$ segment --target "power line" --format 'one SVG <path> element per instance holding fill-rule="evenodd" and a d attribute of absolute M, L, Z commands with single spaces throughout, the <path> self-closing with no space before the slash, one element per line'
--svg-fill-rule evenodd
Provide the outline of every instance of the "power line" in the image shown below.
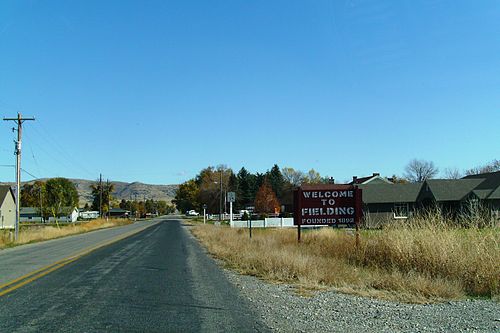
<path fill-rule="evenodd" d="M 32 140 L 32 144 L 38 147 L 39 151 L 40 151 L 46 154 L 46 156 L 50 158 L 52 160 L 64 166 L 69 170 L 72 168 L 70 164 L 66 161 L 57 157 L 47 150 L 41 145 L 39 144 L 34 140 Z M 25 136 L 31 139 L 32 138 L 29 134 Z"/>
<path fill-rule="evenodd" d="M 58 150 L 59 154 L 72 164 L 88 175 L 95 175 L 95 172 L 90 171 L 83 165 L 73 158 L 74 155 L 68 153 L 50 133 L 45 127 L 42 122 L 38 122 L 38 125 L 34 127 L 34 130 L 40 134 L 51 146 Z M 41 134 L 43 130 L 44 134 Z"/>
<path fill-rule="evenodd" d="M 38 170 L 38 173 L 41 174 L 40 169 L 40 167 L 36 158 L 35 159 L 35 155 L 32 148 L 30 146 L 30 149 L 33 159 Z"/>
<path fill-rule="evenodd" d="M 39 179 L 39 178 L 26 170 L 21 168 L 21 171 L 27 174 L 35 179 Z"/>
<path fill-rule="evenodd" d="M 21 171 L 27 174 L 36 179 L 40 179 L 39 178 L 26 170 L 22 168 L 21 167 Z M 14 165 L 0 165 L 0 167 L 17 167 Z"/>
<path fill-rule="evenodd" d="M 93 177 L 93 173 L 90 172 L 83 166 L 74 159 L 70 158 L 68 154 L 65 152 L 61 146 L 56 146 L 51 139 L 47 136 L 43 134 L 43 132 L 35 127 L 33 127 L 36 133 L 37 138 L 43 139 L 47 146 L 54 148 L 52 149 L 47 149 L 42 145 L 37 142 L 31 135 L 27 137 L 32 138 L 31 142 L 40 152 L 44 153 L 47 157 L 63 166 L 69 170 L 74 170 L 75 167 L 87 174 Z M 36 164 L 40 170 L 40 166 L 33 152 L 33 157 Z M 47 171 L 44 167 L 43 169 Z"/>

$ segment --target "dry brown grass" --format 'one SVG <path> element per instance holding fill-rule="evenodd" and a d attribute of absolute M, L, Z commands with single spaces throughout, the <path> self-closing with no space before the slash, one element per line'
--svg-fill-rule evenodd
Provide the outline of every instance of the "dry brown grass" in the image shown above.
<path fill-rule="evenodd" d="M 419 221 L 411 225 L 393 226 L 384 230 L 362 232 L 360 248 L 356 248 L 353 234 L 344 230 L 322 229 L 303 233 L 302 243 L 298 245 L 295 230 L 254 230 L 253 239 L 249 239 L 248 230 L 199 225 L 192 229 L 194 234 L 208 249 L 211 253 L 242 273 L 257 276 L 266 280 L 291 283 L 300 288 L 314 288 L 332 287 L 345 292 L 387 299 L 419 303 L 478 296 L 496 298 L 500 293 L 500 229 L 458 229 L 440 225 L 424 224 Z"/>
<path fill-rule="evenodd" d="M 51 239 L 58 238 L 70 235 L 83 233 L 94 230 L 129 224 L 132 222 L 130 220 L 118 219 L 111 219 L 107 221 L 106 219 L 97 219 L 92 221 L 72 224 L 56 226 L 21 226 L 19 234 L 19 238 L 17 242 L 11 240 L 13 231 L 9 231 L 5 230 L 0 232 L 0 248 L 1 248 Z"/>

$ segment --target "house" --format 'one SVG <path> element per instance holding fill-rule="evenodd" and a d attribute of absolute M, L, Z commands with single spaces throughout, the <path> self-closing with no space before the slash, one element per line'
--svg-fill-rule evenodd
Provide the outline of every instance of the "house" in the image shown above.
<path fill-rule="evenodd" d="M 370 226 L 377 226 L 386 221 L 409 218 L 415 211 L 434 207 L 438 207 L 445 213 L 453 217 L 458 215 L 472 202 L 479 202 L 490 210 L 494 218 L 500 218 L 500 172 L 494 172 L 464 177 L 460 179 L 431 179 L 421 183 L 395 184 L 386 184 L 370 182 L 358 185 L 363 191 L 363 203 L 365 219 Z"/>
<path fill-rule="evenodd" d="M 113 208 L 109 210 L 108 215 L 111 218 L 128 218 L 130 214 L 130 211 L 124 209 L 118 208 Z"/>
<path fill-rule="evenodd" d="M 386 178 L 380 176 L 380 173 L 373 173 L 372 176 L 362 177 L 358 178 L 357 176 L 353 176 L 353 180 L 348 184 L 350 185 L 356 185 L 377 184 L 393 184 L 393 182 Z"/>
<path fill-rule="evenodd" d="M 57 216 L 57 222 L 61 222 L 72 223 L 77 221 L 79 214 L 79 212 L 77 208 L 65 207 L 63 207 L 61 213 Z M 49 219 L 49 223 L 54 223 L 56 222 L 56 218 L 50 215 Z"/>
<path fill-rule="evenodd" d="M 484 179 L 473 191 L 473 195 L 477 197 L 480 200 L 484 200 L 496 213 L 500 212 L 500 171 L 496 172 L 486 173 L 476 175 L 472 175 L 464 177 L 463 179 Z"/>
<path fill-rule="evenodd" d="M 16 213 L 16 208 L 15 197 L 11 187 L 7 185 L 0 185 L 0 229 L 15 229 Z"/>
<path fill-rule="evenodd" d="M 38 207 L 21 207 L 20 210 L 20 222 L 39 222 L 37 223 L 43 222 L 43 220 L 40 213 L 40 208 Z"/>
<path fill-rule="evenodd" d="M 471 197 L 474 191 L 485 179 L 458 179 L 454 180 L 448 179 L 432 179 L 424 182 L 418 197 L 417 201 L 423 209 L 437 205 L 446 213 L 457 213 L 461 208 Z"/>
<path fill-rule="evenodd" d="M 357 185 L 362 191 L 364 218 L 370 226 L 379 226 L 380 224 L 391 220 L 404 219 L 408 218 L 418 207 L 417 200 L 422 187 L 422 183 L 409 184 L 378 183 Z"/>

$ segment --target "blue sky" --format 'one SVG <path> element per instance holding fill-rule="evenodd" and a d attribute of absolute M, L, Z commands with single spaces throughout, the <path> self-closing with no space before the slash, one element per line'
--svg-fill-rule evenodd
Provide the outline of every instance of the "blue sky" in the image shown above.
<path fill-rule="evenodd" d="M 0 4 L 0 116 L 12 117 L 18 112 L 38 120 L 24 124 L 23 168 L 34 176 L 96 179 L 100 173 L 113 180 L 166 184 L 186 181 L 207 165 L 225 164 L 237 170 L 244 166 L 252 172 L 263 172 L 276 164 L 303 170 L 315 169 L 340 181 L 377 172 L 384 175 L 401 174 L 411 158 L 431 159 L 442 170 L 448 167 L 463 169 L 486 163 L 500 156 L 500 1 L 383 1 L 379 0 L 315 1 L 272 0 L 178 1 L 43 1 L 2 0 Z M 14 165 L 12 123 L 1 122 L 0 134 L 0 181 L 14 181 Z M 33 179 L 25 173 L 23 179 Z"/>

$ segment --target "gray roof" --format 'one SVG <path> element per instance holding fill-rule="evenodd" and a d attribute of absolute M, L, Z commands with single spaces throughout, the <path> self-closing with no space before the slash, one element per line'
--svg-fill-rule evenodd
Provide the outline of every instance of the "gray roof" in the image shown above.
<path fill-rule="evenodd" d="M 362 194 L 363 202 L 367 204 L 372 203 L 384 203 L 407 202 L 415 202 L 422 186 L 422 183 L 410 183 L 406 184 L 366 184 L 358 185 L 358 187 L 362 189 Z"/>
<path fill-rule="evenodd" d="M 493 201 L 493 199 L 498 200 L 500 199 L 500 185 L 498 188 L 489 195 L 488 199 L 492 199 Z"/>
<path fill-rule="evenodd" d="M 28 215 L 37 214 L 39 215 L 40 209 L 40 207 L 20 207 L 20 214 Z M 70 206 L 66 206 L 61 208 L 62 212 L 62 214 L 67 214 L 72 213 L 75 208 L 71 208 Z"/>
<path fill-rule="evenodd" d="M 0 203 L 2 203 L 5 199 L 5 198 L 9 192 L 12 193 L 10 185 L 0 185 Z"/>
<path fill-rule="evenodd" d="M 460 179 L 456 180 L 452 179 L 430 179 L 425 182 L 429 187 L 436 201 L 459 201 L 463 199 L 480 184 L 485 180 L 483 179 Z"/>
<path fill-rule="evenodd" d="M 480 199 L 500 200 L 500 172 L 492 172 L 483 174 L 467 176 L 461 179 L 451 180 L 453 179 L 431 179 L 423 183 L 403 184 L 378 184 L 372 183 L 358 185 L 363 191 L 363 202 L 367 204 L 374 203 L 416 202 L 421 190 L 423 186 L 429 189 L 437 202 L 450 201 L 460 201 L 466 199 L 471 193 L 475 195 Z"/>
<path fill-rule="evenodd" d="M 463 178 L 464 179 L 481 179 L 484 181 L 476 188 L 479 189 L 495 189 L 499 187 L 500 185 L 500 171 L 496 172 L 486 173 L 481 174 L 473 175 L 470 175 Z"/>
<path fill-rule="evenodd" d="M 486 173 L 474 175 L 470 175 L 463 178 L 464 179 L 481 179 L 482 183 L 477 186 L 476 190 L 484 190 L 484 191 L 488 190 L 491 192 L 487 198 L 478 197 L 484 199 L 496 199 L 494 200 L 500 199 L 500 171 L 496 172 Z"/>
<path fill-rule="evenodd" d="M 40 215 L 39 212 L 40 212 L 40 208 L 30 207 L 20 207 L 20 215 Z"/>
<path fill-rule="evenodd" d="M 476 195 L 479 199 L 487 199 L 491 192 L 493 191 L 490 189 L 486 189 L 482 190 L 481 189 L 477 189 L 472 191 L 472 193 Z"/>
<path fill-rule="evenodd" d="M 124 209 L 118 208 L 111 208 L 109 211 L 109 213 L 126 213 L 131 211 L 129 211 Z"/>

